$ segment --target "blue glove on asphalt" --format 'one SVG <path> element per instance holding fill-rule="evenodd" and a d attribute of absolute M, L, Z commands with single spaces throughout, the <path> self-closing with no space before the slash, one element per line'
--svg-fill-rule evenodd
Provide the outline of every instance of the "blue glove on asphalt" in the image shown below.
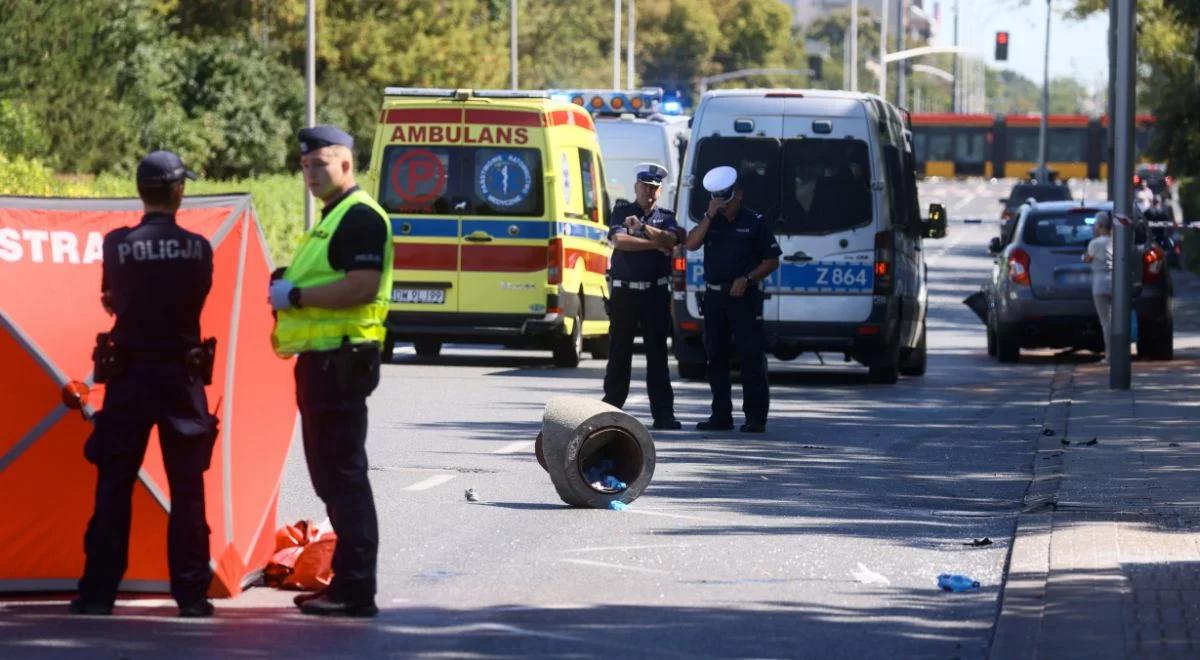
<path fill-rule="evenodd" d="M 278 279 L 271 283 L 269 291 L 269 301 L 273 310 L 283 310 L 291 308 L 292 306 L 289 300 L 289 295 L 291 291 L 296 286 L 292 283 L 283 279 Z"/>

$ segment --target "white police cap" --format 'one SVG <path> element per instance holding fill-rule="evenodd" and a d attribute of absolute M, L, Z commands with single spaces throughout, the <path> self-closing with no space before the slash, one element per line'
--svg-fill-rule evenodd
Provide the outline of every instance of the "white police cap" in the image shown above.
<path fill-rule="evenodd" d="M 635 171 L 637 181 L 648 184 L 652 186 L 661 186 L 664 180 L 669 174 L 668 170 L 659 164 L 650 162 L 637 164 Z"/>
<path fill-rule="evenodd" d="M 723 193 L 732 189 L 737 180 L 737 172 L 734 167 L 726 166 L 719 166 L 712 169 L 705 174 L 703 178 L 703 187 L 709 192 L 714 194 Z"/>

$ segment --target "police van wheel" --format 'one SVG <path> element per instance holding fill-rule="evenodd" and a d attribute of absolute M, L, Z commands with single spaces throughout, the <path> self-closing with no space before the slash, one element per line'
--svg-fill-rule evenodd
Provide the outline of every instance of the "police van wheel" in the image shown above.
<path fill-rule="evenodd" d="M 900 352 L 898 328 L 892 339 L 880 352 L 873 363 L 869 365 L 869 380 L 875 384 L 894 384 L 898 381 L 899 375 Z"/>
<path fill-rule="evenodd" d="M 442 346 L 442 341 L 426 339 L 414 340 L 414 347 L 416 355 L 420 357 L 429 358 L 437 357 L 440 353 Z"/>
<path fill-rule="evenodd" d="M 388 334 L 383 345 L 381 355 L 381 359 L 383 363 L 391 363 L 394 357 L 396 341 L 393 335 Z"/>
<path fill-rule="evenodd" d="M 566 368 L 576 368 L 580 361 L 583 349 L 582 326 L 582 317 L 577 312 L 573 319 L 571 335 L 561 335 L 555 338 L 553 350 L 553 359 L 555 366 Z"/>
<path fill-rule="evenodd" d="M 900 367 L 900 373 L 906 376 L 921 376 L 925 374 L 927 367 L 927 358 L 926 329 L 923 325 L 921 334 L 916 347 L 910 350 L 904 360 Z"/>
<path fill-rule="evenodd" d="M 677 362 L 677 368 L 679 377 L 684 380 L 704 380 L 706 376 L 706 366 L 704 363 L 684 362 Z"/>

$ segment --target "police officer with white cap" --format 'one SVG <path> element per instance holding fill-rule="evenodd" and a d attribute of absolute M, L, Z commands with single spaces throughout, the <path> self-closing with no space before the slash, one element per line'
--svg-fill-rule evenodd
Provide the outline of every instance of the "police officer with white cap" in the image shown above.
<path fill-rule="evenodd" d="M 392 286 L 393 252 L 390 222 L 385 210 L 355 183 L 352 136 L 335 126 L 316 126 L 300 130 L 301 167 L 308 190 L 325 204 L 321 219 L 301 241 L 290 266 L 277 273 L 269 289 L 269 301 L 277 316 L 272 336 L 273 348 L 282 356 L 298 355 L 295 368 L 296 394 L 308 471 L 316 493 L 325 504 L 338 539 L 332 560 L 334 576 L 327 589 L 293 599 L 303 614 L 363 617 L 376 616 L 378 524 L 368 472 L 366 446 L 368 422 L 366 399 L 379 383 L 382 345 L 386 337 L 385 324 Z"/>
<path fill-rule="evenodd" d="M 663 180 L 670 174 L 661 165 L 644 163 L 636 167 L 635 202 L 618 205 L 612 210 L 609 237 L 614 246 L 608 275 L 610 291 L 610 353 L 604 381 L 605 403 L 622 408 L 629 393 L 633 342 L 640 326 L 644 341 L 647 359 L 647 390 L 655 430 L 674 430 L 682 428 L 674 416 L 673 396 L 668 367 L 667 339 L 671 331 L 670 308 L 670 280 L 672 251 L 684 238 L 683 230 L 678 226 L 673 212 L 657 206 Z"/>
<path fill-rule="evenodd" d="M 743 192 L 738 183 L 738 173 L 733 167 L 721 166 L 708 171 L 703 179 L 703 187 L 712 195 L 706 214 L 685 238 L 688 250 L 704 249 L 704 271 L 706 283 L 703 314 L 708 377 L 712 394 L 712 409 L 710 418 L 697 424 L 699 430 L 731 430 L 733 426 L 729 361 L 732 341 L 736 341 L 742 376 L 745 422 L 739 429 L 743 432 L 765 432 L 769 402 L 762 306 L 763 296 L 758 284 L 778 268 L 781 251 L 774 235 L 761 214 L 742 205 Z"/>
<path fill-rule="evenodd" d="M 204 387 L 211 374 L 214 340 L 201 341 L 200 316 L 213 281 L 213 251 L 207 238 L 178 226 L 175 216 L 183 201 L 185 180 L 197 178 L 174 152 L 157 150 L 144 157 L 136 171 L 137 186 L 145 211 L 137 226 L 115 229 L 103 238 L 101 304 L 116 319 L 111 332 L 100 335 L 95 352 L 95 382 L 107 384 L 103 409 L 96 414 L 94 429 L 85 446 L 85 457 L 98 467 L 94 511 L 84 538 L 85 566 L 78 584 L 79 596 L 69 604 L 72 614 L 109 615 L 127 565 L 133 490 L 144 459 L 151 428 L 157 426 L 171 502 L 166 538 L 171 592 L 183 617 L 211 617 L 214 606 L 205 598 L 212 578 L 203 473 L 208 469 L 217 433 L 217 418 L 209 413 Z"/>

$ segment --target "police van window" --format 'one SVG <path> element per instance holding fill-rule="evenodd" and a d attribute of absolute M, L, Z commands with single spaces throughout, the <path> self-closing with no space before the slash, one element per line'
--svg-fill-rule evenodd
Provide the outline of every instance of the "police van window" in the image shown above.
<path fill-rule="evenodd" d="M 579 166 L 581 171 L 583 209 L 584 215 L 589 219 L 598 223 L 600 219 L 599 207 L 596 186 L 596 172 L 593 152 L 585 149 L 578 149 Z"/>
<path fill-rule="evenodd" d="M 768 219 L 775 218 L 779 212 L 779 141 L 773 138 L 751 138 L 705 137 L 697 143 L 695 163 L 692 172 L 695 178 L 693 192 L 690 196 L 689 214 L 695 220 L 699 220 L 707 210 L 710 197 L 700 184 L 705 173 L 715 167 L 725 165 L 735 167 L 738 172 L 738 180 L 743 192 L 743 205 L 760 212 Z"/>
<path fill-rule="evenodd" d="M 401 146 L 389 146 L 384 152 L 379 199 L 384 208 L 390 213 L 415 213 L 437 215 L 473 215 L 538 216 L 543 213 L 542 165 L 539 150 L 526 148 L 505 148 Z"/>
<path fill-rule="evenodd" d="M 868 147 L 864 141 L 849 139 L 814 139 L 786 140 L 783 150 L 783 213 L 775 231 L 787 234 L 823 234 L 868 225 L 872 218 L 872 201 Z"/>

